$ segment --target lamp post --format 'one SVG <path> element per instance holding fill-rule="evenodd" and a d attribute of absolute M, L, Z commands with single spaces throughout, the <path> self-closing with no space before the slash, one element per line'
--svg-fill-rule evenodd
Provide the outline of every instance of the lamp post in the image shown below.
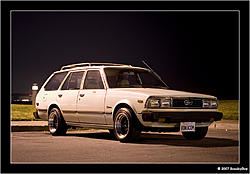
<path fill-rule="evenodd" d="M 37 93 L 38 93 L 38 88 L 39 90 L 38 85 L 37 83 L 33 83 L 32 88 L 32 105 L 35 105 L 35 101 Z"/>

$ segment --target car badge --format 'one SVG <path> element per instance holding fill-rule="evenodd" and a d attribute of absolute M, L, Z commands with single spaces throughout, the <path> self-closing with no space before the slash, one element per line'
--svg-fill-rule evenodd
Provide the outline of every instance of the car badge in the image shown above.
<path fill-rule="evenodd" d="M 193 103 L 193 101 L 188 100 L 190 99 L 185 99 L 187 100 L 184 100 L 184 103 L 186 106 L 194 104 Z"/>

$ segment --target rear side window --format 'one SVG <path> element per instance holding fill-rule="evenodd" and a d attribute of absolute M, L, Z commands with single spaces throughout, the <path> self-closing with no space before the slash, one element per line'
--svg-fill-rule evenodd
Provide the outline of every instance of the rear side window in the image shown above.
<path fill-rule="evenodd" d="M 84 89 L 104 89 L 103 83 L 101 78 L 100 73 L 98 70 L 89 70 L 87 73 L 84 84 Z"/>
<path fill-rule="evenodd" d="M 68 76 L 61 89 L 62 90 L 71 90 L 80 89 L 80 87 L 82 79 L 84 72 L 85 71 L 80 71 L 82 72 L 73 72 Z"/>
<path fill-rule="evenodd" d="M 58 73 L 54 74 L 54 75 L 48 82 L 45 86 L 46 87 L 44 87 L 46 91 L 51 90 L 57 90 L 59 87 L 61 83 L 67 74 L 69 72 L 61 72 L 63 73 Z"/>

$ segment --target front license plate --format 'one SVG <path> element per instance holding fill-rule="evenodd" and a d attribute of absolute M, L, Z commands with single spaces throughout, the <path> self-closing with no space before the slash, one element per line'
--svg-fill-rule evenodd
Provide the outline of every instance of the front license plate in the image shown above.
<path fill-rule="evenodd" d="M 194 132 L 195 130 L 195 122 L 181 122 L 180 125 L 181 132 Z"/>

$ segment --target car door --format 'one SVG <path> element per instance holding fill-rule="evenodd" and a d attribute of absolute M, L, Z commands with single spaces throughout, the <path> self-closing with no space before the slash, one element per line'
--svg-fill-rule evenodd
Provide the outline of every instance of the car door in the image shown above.
<path fill-rule="evenodd" d="M 77 100 L 80 88 L 85 71 L 76 71 L 74 72 L 70 72 L 60 89 L 59 91 L 58 89 L 57 101 L 61 109 L 65 121 L 72 122 L 79 122 L 79 120 L 77 116 L 77 112 L 76 108 Z"/>
<path fill-rule="evenodd" d="M 104 103 L 106 92 L 99 70 L 88 70 L 85 77 L 83 88 L 79 93 L 77 107 L 77 111 L 80 122 L 96 124 L 106 124 L 106 123 L 104 115 Z"/>

